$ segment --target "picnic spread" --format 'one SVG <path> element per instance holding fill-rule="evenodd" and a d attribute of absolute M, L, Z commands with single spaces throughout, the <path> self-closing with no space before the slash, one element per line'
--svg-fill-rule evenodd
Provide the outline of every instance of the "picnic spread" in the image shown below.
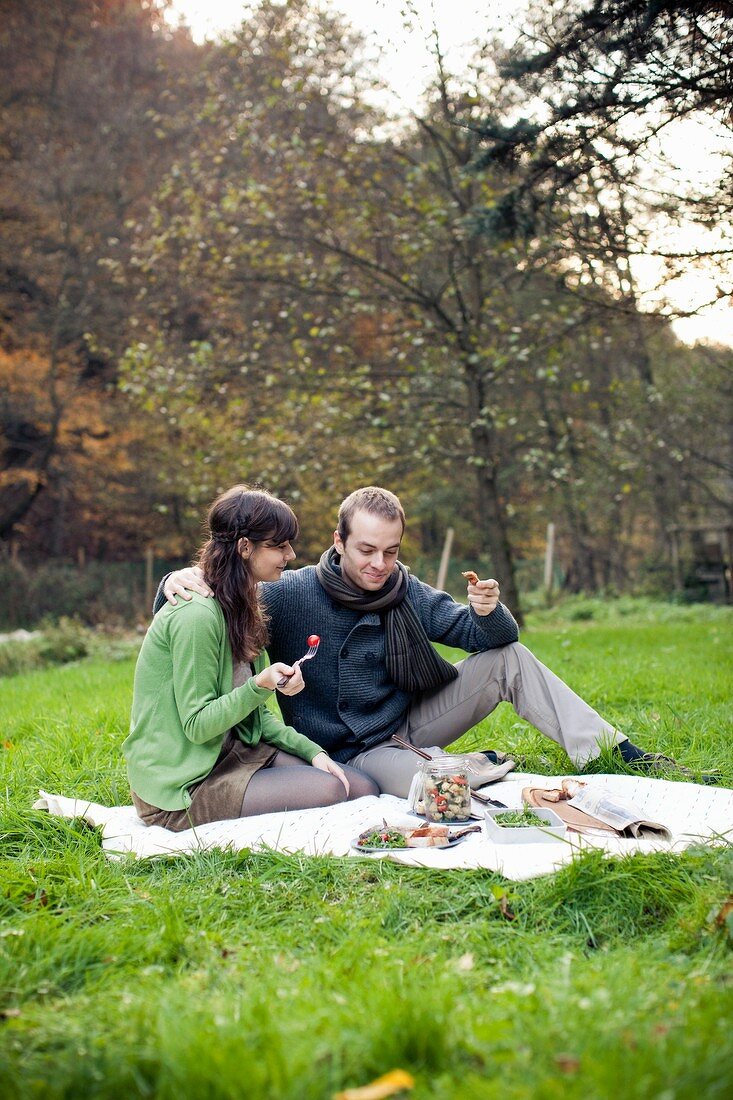
<path fill-rule="evenodd" d="M 636 809 L 640 821 L 656 827 L 625 835 L 595 827 L 581 833 L 568 823 L 564 829 L 529 830 L 526 842 L 503 843 L 502 834 L 485 829 L 467 830 L 457 841 L 428 847 L 390 847 L 359 850 L 357 839 L 371 830 L 414 830 L 425 822 L 411 811 L 408 801 L 390 795 L 370 796 L 329 807 L 274 813 L 211 823 L 178 833 L 140 822 L 133 806 L 105 806 L 86 800 L 41 791 L 34 807 L 67 819 L 81 818 L 101 830 L 103 848 L 110 859 L 164 857 L 211 849 L 266 851 L 371 859 L 387 859 L 410 866 L 440 869 L 488 868 L 515 882 L 554 872 L 584 850 L 599 849 L 611 856 L 660 851 L 678 852 L 697 844 L 730 844 L 733 840 L 733 790 L 645 777 L 603 774 L 582 776 L 583 797 L 590 798 L 595 809 L 607 803 Z M 532 804 L 550 807 L 572 817 L 562 806 L 537 795 L 536 791 L 562 792 L 564 782 L 577 795 L 578 776 L 546 776 L 514 772 L 483 790 L 509 810 L 524 810 L 523 791 L 532 791 Z M 465 824 L 482 823 L 486 807 L 474 802 L 475 819 Z"/>

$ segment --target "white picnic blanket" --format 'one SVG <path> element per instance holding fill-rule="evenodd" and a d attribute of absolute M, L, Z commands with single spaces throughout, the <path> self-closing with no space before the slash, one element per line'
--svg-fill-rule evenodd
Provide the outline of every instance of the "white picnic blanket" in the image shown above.
<path fill-rule="evenodd" d="M 102 826 L 102 847 L 112 859 L 161 857 L 214 848 L 233 850 L 272 850 L 309 855 L 352 856 L 360 860 L 386 858 L 411 866 L 441 869 L 487 868 L 517 882 L 551 872 L 569 862 L 580 849 L 601 848 L 610 856 L 663 850 L 680 851 L 693 844 L 733 843 L 733 790 L 657 779 L 612 775 L 583 776 L 588 786 L 601 786 L 635 804 L 646 818 L 668 826 L 672 840 L 628 839 L 567 834 L 567 839 L 517 844 L 495 843 L 482 832 L 473 834 L 449 849 L 417 849 L 372 853 L 356 852 L 351 843 L 362 831 L 386 821 L 389 825 L 419 824 L 404 800 L 388 795 L 370 796 L 331 807 L 270 814 L 211 823 L 179 833 L 141 823 L 132 805 L 111 807 L 41 791 L 34 807 L 64 818 L 83 818 L 94 826 Z M 563 778 L 511 773 L 483 791 L 513 809 L 522 807 L 521 791 L 524 786 L 559 787 Z"/>

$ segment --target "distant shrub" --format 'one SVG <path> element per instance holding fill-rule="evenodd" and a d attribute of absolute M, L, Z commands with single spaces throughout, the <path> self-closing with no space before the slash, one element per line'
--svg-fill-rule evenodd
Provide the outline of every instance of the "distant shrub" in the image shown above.
<path fill-rule="evenodd" d="M 48 622 L 37 636 L 32 636 L 27 640 L 11 639 L 0 643 L 0 676 L 12 676 L 46 666 L 63 664 L 82 659 L 91 653 L 93 641 L 92 632 L 77 620 L 62 616 L 58 623 Z"/>
<path fill-rule="evenodd" d="M 27 641 L 8 641 L 0 644 L 0 677 L 17 675 L 39 667 L 40 662 L 38 640 L 34 639 Z"/>
<path fill-rule="evenodd" d="M 43 629 L 25 639 L 13 638 L 0 642 L 0 677 L 12 676 L 53 665 L 65 664 L 90 657 L 108 661 L 128 660 L 136 656 L 143 634 L 102 628 L 90 629 L 77 619 L 63 616 L 58 622 L 49 621 L 43 624 Z"/>
<path fill-rule="evenodd" d="M 596 615 L 596 608 L 592 604 L 586 603 L 579 603 L 569 609 L 567 615 L 568 621 L 589 621 L 594 619 Z"/>
<path fill-rule="evenodd" d="M 664 598 L 668 598 L 675 586 L 675 580 L 673 568 L 668 562 L 660 560 L 658 556 L 643 559 L 637 568 L 633 586 L 634 595 Z"/>
<path fill-rule="evenodd" d="M 9 631 L 22 627 L 29 628 L 64 618 L 76 619 L 87 625 L 134 626 L 151 618 L 150 600 L 145 590 L 145 568 L 143 562 L 90 562 L 82 568 L 65 562 L 50 562 L 29 568 L 0 554 L 0 631 Z M 154 584 L 158 582 L 162 575 L 181 564 L 160 562 L 155 565 Z"/>
<path fill-rule="evenodd" d="M 29 599 L 29 575 L 24 568 L 17 563 L 4 556 L 0 555 L 0 629 L 11 630 L 21 626 L 28 625 L 30 621 L 25 614 Z"/>
<path fill-rule="evenodd" d="M 51 623 L 44 627 L 38 650 L 42 662 L 46 664 L 62 664 L 81 659 L 89 654 L 90 648 L 90 633 L 79 620 L 66 617 L 62 617 L 57 623 Z"/>

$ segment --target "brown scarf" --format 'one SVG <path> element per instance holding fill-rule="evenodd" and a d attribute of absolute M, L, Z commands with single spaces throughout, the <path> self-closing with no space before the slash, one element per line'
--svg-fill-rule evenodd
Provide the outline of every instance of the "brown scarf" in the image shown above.
<path fill-rule="evenodd" d="M 387 667 L 391 679 L 402 691 L 415 692 L 437 688 L 454 680 L 458 674 L 454 666 L 442 658 L 433 647 L 418 616 L 407 597 L 408 569 L 400 561 L 383 587 L 376 592 L 368 592 L 354 586 L 344 577 L 339 565 L 340 558 L 334 546 L 322 555 L 317 568 L 317 577 L 323 588 L 333 600 L 342 606 L 365 613 L 379 612 L 384 625 Z"/>

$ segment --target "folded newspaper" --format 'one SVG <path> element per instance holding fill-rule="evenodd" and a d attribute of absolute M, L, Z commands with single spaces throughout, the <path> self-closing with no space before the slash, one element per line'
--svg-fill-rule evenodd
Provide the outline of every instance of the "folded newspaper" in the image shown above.
<path fill-rule="evenodd" d="M 621 837 L 671 839 L 671 832 L 664 824 L 647 820 L 641 811 L 630 802 L 615 794 L 599 788 L 590 788 L 580 781 L 564 780 L 562 789 L 524 788 L 522 798 L 528 805 L 552 809 L 567 824 L 568 828 L 580 833 L 601 835 L 610 833 Z"/>

